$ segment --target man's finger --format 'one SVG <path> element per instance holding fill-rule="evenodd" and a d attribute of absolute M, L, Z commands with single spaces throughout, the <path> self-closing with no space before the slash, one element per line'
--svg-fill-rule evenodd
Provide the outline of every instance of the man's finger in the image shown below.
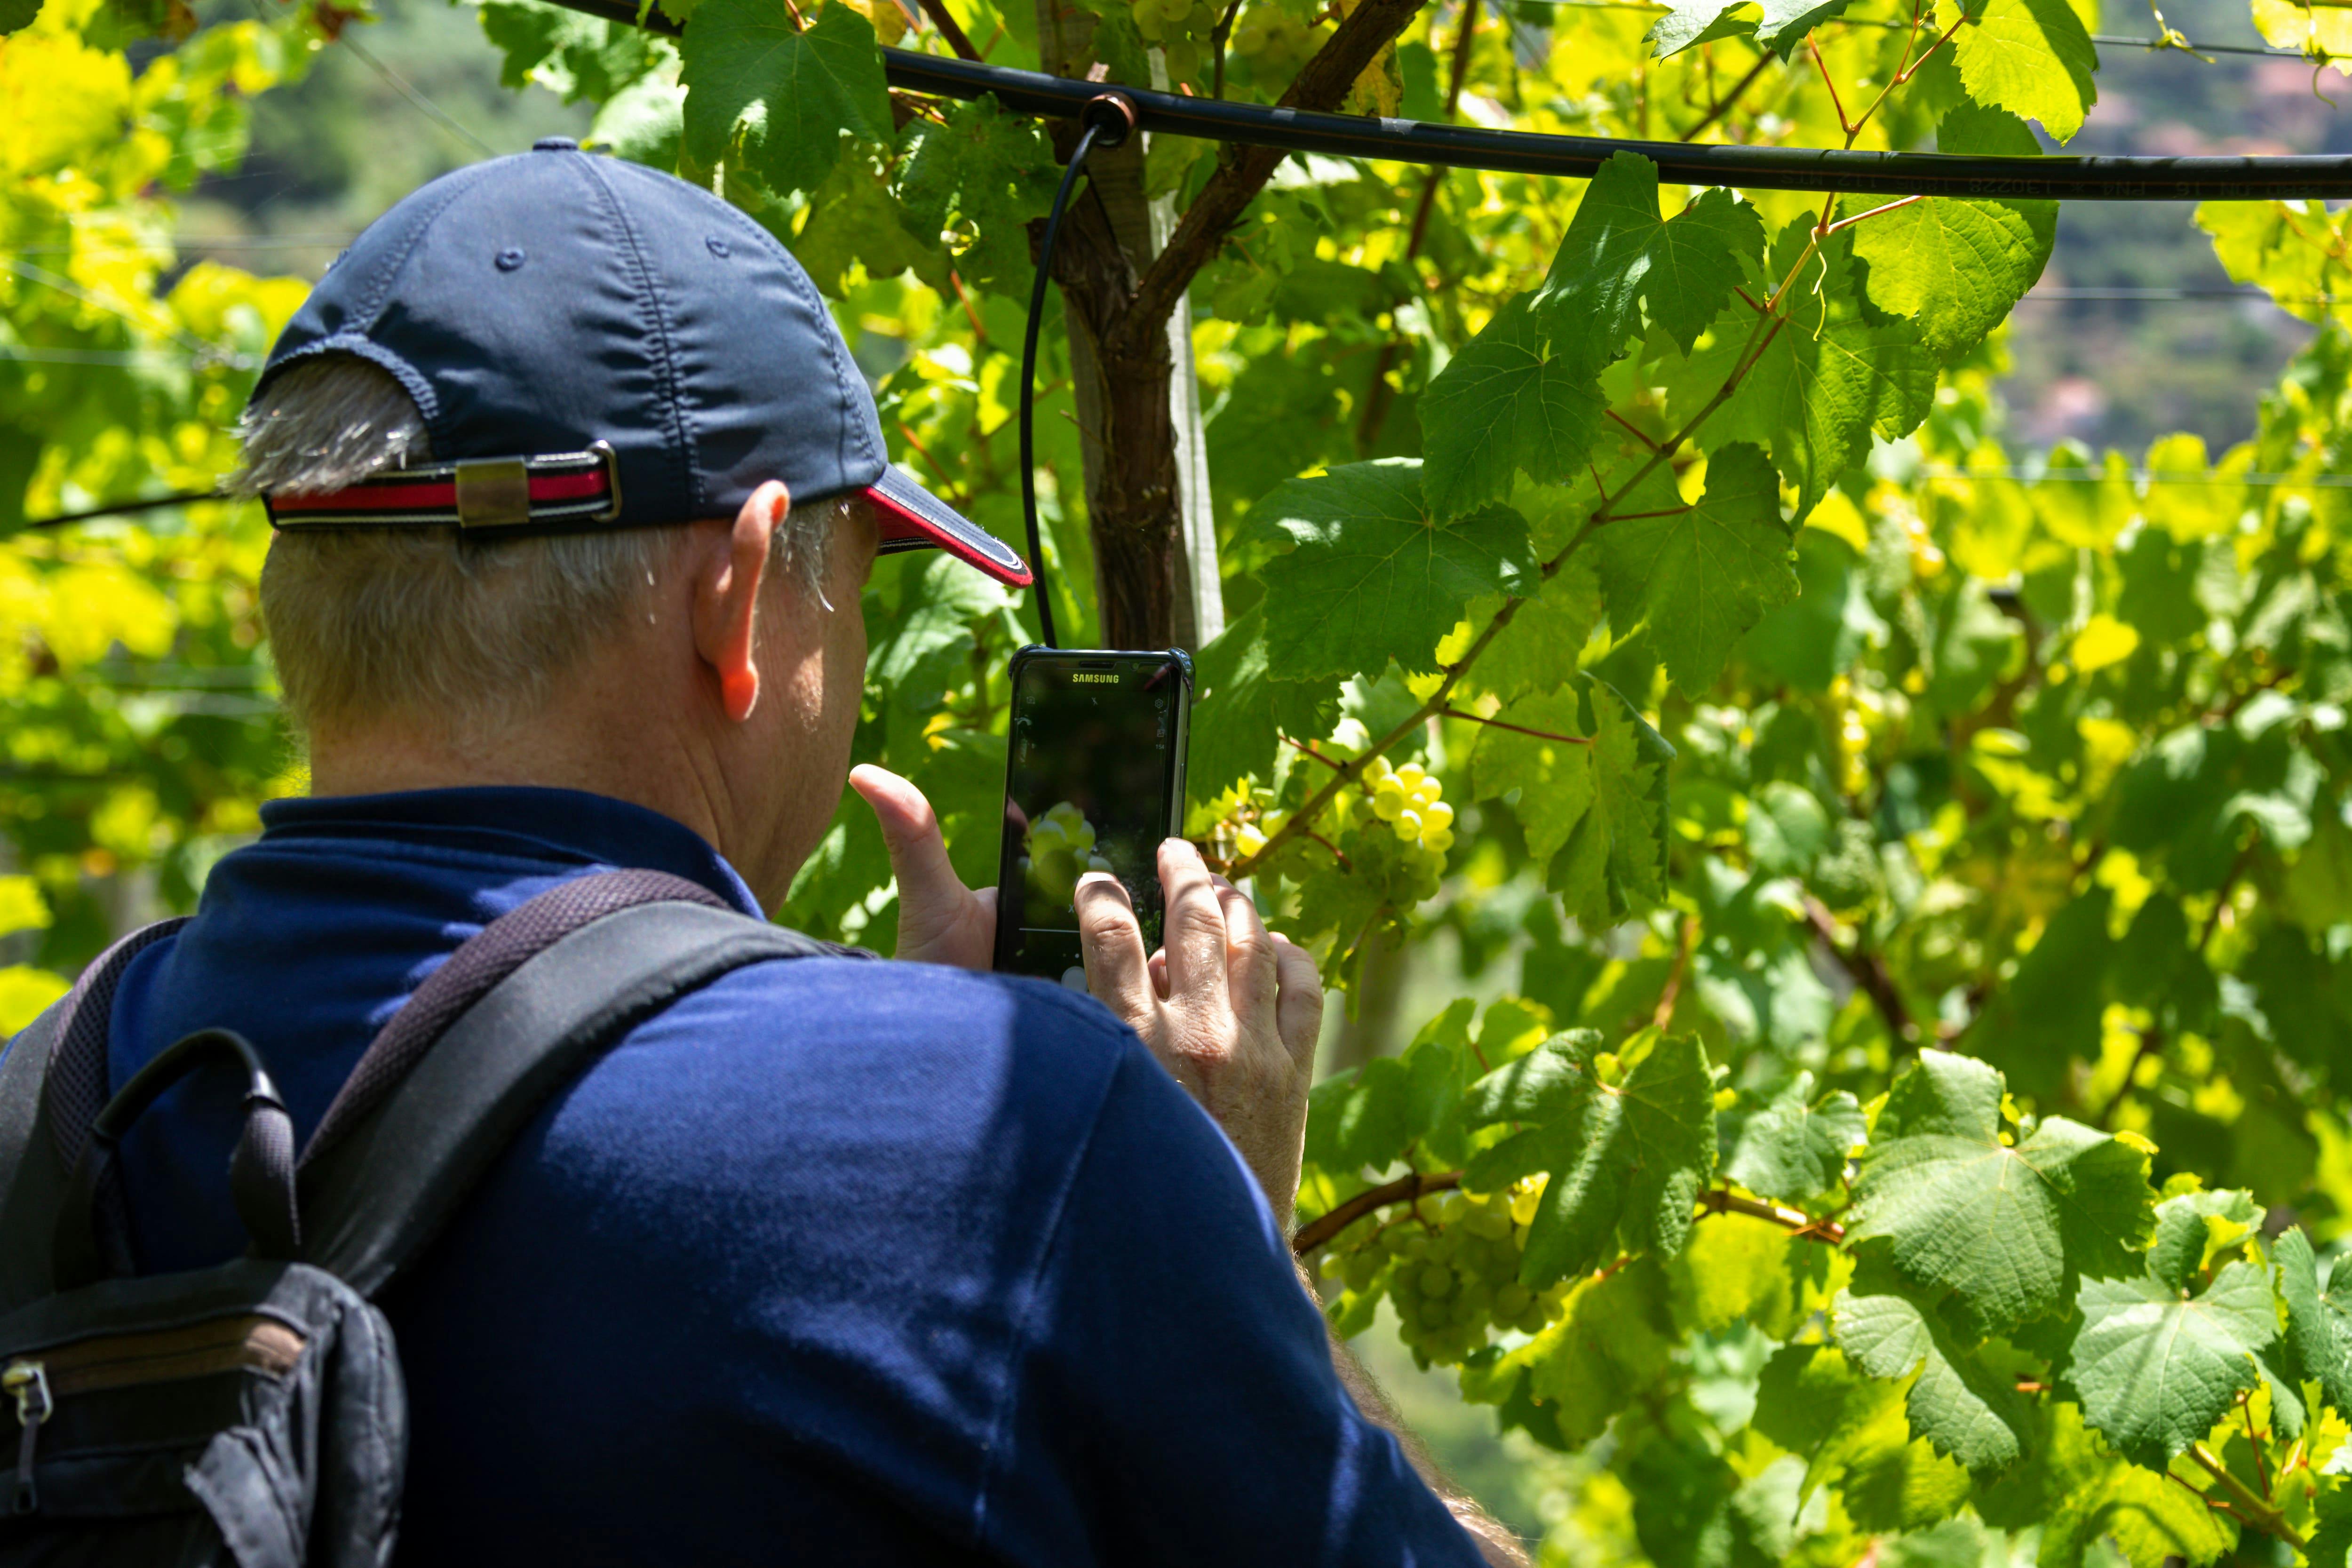
<path fill-rule="evenodd" d="M 1158 867 L 1165 896 L 1165 944 L 1171 999 L 1181 1004 L 1214 998 L 1223 1007 L 1231 1008 L 1227 989 L 1228 931 L 1218 891 L 1198 850 L 1185 839 L 1169 838 L 1159 847 Z"/>
<path fill-rule="evenodd" d="M 1150 961 L 1150 970 L 1156 994 L 1163 1002 L 1168 999 L 1169 992 L 1166 952 L 1164 948 L 1153 951 Z"/>
<path fill-rule="evenodd" d="M 849 783 L 874 810 L 898 885 L 902 907 L 959 909 L 968 891 L 950 860 L 938 817 L 921 791 L 908 780 L 875 764 L 863 764 L 850 772 Z"/>
<path fill-rule="evenodd" d="M 1272 1019 L 1280 985 L 1274 942 L 1250 897 L 1223 877 L 1213 877 L 1213 885 L 1216 888 L 1228 935 L 1229 991 L 1236 1017 L 1262 1024 Z"/>
<path fill-rule="evenodd" d="M 1316 963 L 1307 951 L 1279 933 L 1273 937 L 1280 982 L 1276 1016 L 1277 1032 L 1301 1070 L 1310 1070 L 1323 1017 L 1325 1000 Z"/>
<path fill-rule="evenodd" d="M 1155 994 L 1139 920 L 1125 888 L 1115 876 L 1103 872 L 1087 872 L 1076 883 L 1074 900 L 1089 992 L 1141 1034 L 1153 1015 Z"/>

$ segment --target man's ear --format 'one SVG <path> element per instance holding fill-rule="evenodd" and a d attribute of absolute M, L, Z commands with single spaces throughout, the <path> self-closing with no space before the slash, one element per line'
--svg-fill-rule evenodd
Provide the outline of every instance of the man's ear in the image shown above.
<path fill-rule="evenodd" d="M 748 720 L 757 702 L 761 680 L 755 655 L 757 606 L 773 538 L 790 510 L 790 496 L 783 483 L 772 480 L 761 484 L 746 501 L 722 537 L 714 532 L 695 558 L 693 626 L 697 653 L 717 676 L 725 715 L 736 723 Z"/>

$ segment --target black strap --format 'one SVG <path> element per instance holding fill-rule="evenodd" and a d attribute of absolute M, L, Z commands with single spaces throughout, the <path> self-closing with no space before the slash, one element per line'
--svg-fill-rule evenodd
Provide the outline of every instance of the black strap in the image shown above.
<path fill-rule="evenodd" d="M 354 1067 L 302 1151 L 306 1165 L 339 1141 L 392 1091 L 450 1025 L 522 963 L 595 920 L 635 905 L 674 900 L 727 910 L 727 902 L 699 884 L 663 872 L 630 868 L 562 881 L 495 920 L 462 946 L 425 981 L 378 1033 Z"/>
<path fill-rule="evenodd" d="M 522 963 L 455 1022 L 388 1096 L 303 1164 L 300 1180 L 308 1260 L 336 1274 L 363 1295 L 373 1295 L 436 1238 L 483 1174 L 551 1096 L 610 1048 L 634 1026 L 734 968 L 766 960 L 850 952 L 727 910 L 667 900 L 629 908 L 597 918 Z"/>
<path fill-rule="evenodd" d="M 53 1250 L 55 1288 L 64 1290 L 134 1272 L 126 1236 L 101 1224 L 99 1196 L 107 1187 L 121 1139 L 130 1127 L 163 1093 L 195 1070 L 218 1065 L 240 1071 L 246 1079 L 245 1125 L 230 1163 L 231 1198 L 257 1257 L 291 1260 L 299 1250 L 291 1121 L 253 1045 L 233 1031 L 209 1028 L 185 1037 L 145 1064 L 104 1107 L 91 1128 L 72 1184 L 58 1213 Z"/>
<path fill-rule="evenodd" d="M 0 1313 L 52 1292 L 52 1237 L 59 1205 L 64 1201 L 92 1124 L 106 1099 L 106 1045 L 113 992 L 132 960 L 150 944 L 179 930 L 185 919 L 173 919 L 131 932 L 92 962 L 67 994 L 18 1034 L 0 1059 Z M 120 1184 L 110 1181 L 99 1194 L 107 1214 L 120 1214 Z"/>
<path fill-rule="evenodd" d="M 873 957 L 863 950 L 817 941 L 737 912 L 702 886 L 659 872 L 629 869 L 568 879 L 492 922 L 436 970 L 371 1043 L 302 1152 L 299 1179 L 303 1256 L 372 1295 L 436 1237 L 480 1177 L 546 1100 L 646 1016 L 735 968 L 762 960 L 824 954 Z M 0 1061 L 0 1311 L 55 1290 L 51 1240 L 105 1100 L 105 1049 L 114 989 L 136 952 L 186 922 L 176 919 L 131 934 L 90 966 L 69 995 L 25 1031 Z M 119 1181 L 101 1181 L 95 1217 L 101 1257 L 125 1257 Z"/>

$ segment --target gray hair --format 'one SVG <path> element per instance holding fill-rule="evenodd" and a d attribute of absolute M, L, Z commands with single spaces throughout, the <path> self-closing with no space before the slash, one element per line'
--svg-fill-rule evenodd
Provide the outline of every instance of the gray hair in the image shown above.
<path fill-rule="evenodd" d="M 603 629 L 637 613 L 673 559 L 683 532 L 670 528 L 634 528 L 530 538 L 468 537 L 454 528 L 393 527 L 279 532 L 273 541 L 260 579 L 261 606 L 288 704 L 304 730 L 400 713 L 428 717 L 463 732 L 542 708 L 556 677 L 586 653 Z M 255 399 L 241 425 L 244 464 L 228 484 L 239 495 L 336 490 L 385 469 L 430 462 L 430 441 L 415 403 L 387 372 L 356 356 L 330 355 L 289 367 Z M 776 564 L 794 570 L 821 603 L 827 542 L 850 498 L 838 497 L 795 506 L 774 537 Z"/>

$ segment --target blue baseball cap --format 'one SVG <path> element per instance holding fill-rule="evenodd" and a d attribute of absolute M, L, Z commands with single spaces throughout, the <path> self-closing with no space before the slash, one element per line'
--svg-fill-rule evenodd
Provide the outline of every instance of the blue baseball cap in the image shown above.
<path fill-rule="evenodd" d="M 267 497 L 272 522 L 281 529 L 425 525 L 539 532 L 671 523 L 733 515 L 761 481 L 781 479 L 796 503 L 856 492 L 873 503 L 886 551 L 940 546 L 1008 585 L 1031 582 L 1024 559 L 888 462 L 874 400 L 817 289 L 791 254 L 760 225 L 708 191 L 641 165 L 583 152 L 568 138 L 547 138 L 528 153 L 466 167 L 419 188 L 366 228 L 282 331 L 257 382 L 257 394 L 284 369 L 322 355 L 353 354 L 389 372 L 415 399 L 432 441 L 432 465 L 382 473 L 340 492 Z"/>

